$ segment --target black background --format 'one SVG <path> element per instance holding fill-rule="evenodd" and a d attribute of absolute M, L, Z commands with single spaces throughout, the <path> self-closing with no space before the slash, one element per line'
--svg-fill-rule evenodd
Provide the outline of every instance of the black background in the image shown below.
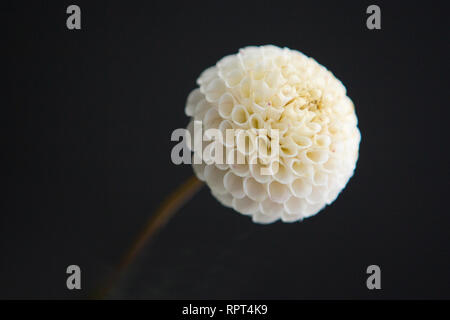
<path fill-rule="evenodd" d="M 170 162 L 171 132 L 189 122 L 184 113 L 185 100 L 201 71 L 222 57 L 248 45 L 274 44 L 302 51 L 330 69 L 344 83 L 356 107 L 362 138 L 359 161 L 353 178 L 335 202 L 319 214 L 301 223 L 261 226 L 219 204 L 205 188 L 188 203 L 149 246 L 109 297 L 119 298 L 302 299 L 342 298 L 347 299 L 450 298 L 449 208 L 443 206 L 448 197 L 448 15 L 441 2 L 378 1 L 206 2 L 53 1 L 1 3 L 1 20 L 6 36 L 2 38 L 7 83 L 2 106 L 3 168 L 2 179 L 7 188 L 1 197 L 0 232 L 0 298 L 84 298 L 102 282 L 163 198 L 193 173 L 189 166 L 175 166 Z M 66 287 L 66 266 L 77 263 L 82 269 L 82 291 L 69 291 Z M 373 263 L 382 267 L 382 291 L 369 291 L 366 287 L 366 268 Z M 66 28 L 66 7 L 73 3 L 82 7 L 82 30 L 71 31 Z M 382 30 L 366 29 L 366 7 L 378 3 L 382 12 Z"/>

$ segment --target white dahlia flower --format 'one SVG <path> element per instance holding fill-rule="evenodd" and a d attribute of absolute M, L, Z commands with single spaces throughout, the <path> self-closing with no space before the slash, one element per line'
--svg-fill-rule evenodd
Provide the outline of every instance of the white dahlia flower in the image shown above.
<path fill-rule="evenodd" d="M 197 80 L 199 87 L 191 92 L 187 100 L 185 113 L 192 118 L 188 128 L 193 134 L 194 120 L 202 120 L 203 130 L 214 128 L 224 132 L 228 129 L 241 129 L 250 132 L 254 129 L 267 129 L 263 136 L 249 133 L 244 140 L 235 138 L 230 142 L 224 139 L 215 142 L 203 141 L 203 150 L 213 143 L 225 149 L 225 163 L 212 162 L 204 156 L 201 163 L 193 165 L 195 174 L 209 186 L 213 195 L 224 205 L 252 218 L 256 223 L 272 223 L 279 219 L 285 222 L 294 222 L 313 215 L 335 200 L 352 175 L 357 161 L 360 138 L 354 106 L 351 100 L 346 94 L 346 88 L 332 73 L 312 59 L 297 51 L 274 46 L 245 47 L 236 54 L 224 57 L 215 65 L 205 70 Z M 261 145 L 269 150 L 271 141 L 277 141 L 279 149 L 276 159 L 255 151 Z M 245 160 L 239 164 L 230 160 L 238 154 Z M 271 129 L 278 129 L 278 139 L 274 140 Z M 262 169 L 268 170 L 264 175 Z"/>

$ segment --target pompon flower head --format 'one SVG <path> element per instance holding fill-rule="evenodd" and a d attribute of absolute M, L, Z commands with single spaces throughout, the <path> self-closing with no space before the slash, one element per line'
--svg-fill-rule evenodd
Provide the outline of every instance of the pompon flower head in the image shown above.
<path fill-rule="evenodd" d="M 264 137 L 248 134 L 244 147 L 234 139 L 232 144 L 222 141 L 226 156 L 238 154 L 246 161 L 236 164 L 231 162 L 219 163 L 204 162 L 193 165 L 195 174 L 209 186 L 212 194 L 220 203 L 252 218 L 256 223 L 271 223 L 280 219 L 285 222 L 294 222 L 315 214 L 334 201 L 352 175 L 357 161 L 360 138 L 354 106 L 343 85 L 332 73 L 312 59 L 297 51 L 274 46 L 244 47 L 237 54 L 226 56 L 202 73 L 197 81 L 199 87 L 191 92 L 187 100 L 185 113 L 192 118 L 188 128 L 192 131 L 194 120 L 201 120 L 204 128 L 229 129 L 268 129 Z M 272 141 L 270 129 L 278 129 L 279 154 L 276 160 L 262 157 L 251 148 Z M 261 174 L 263 168 L 274 174 Z M 277 170 L 270 171 L 276 164 Z"/>

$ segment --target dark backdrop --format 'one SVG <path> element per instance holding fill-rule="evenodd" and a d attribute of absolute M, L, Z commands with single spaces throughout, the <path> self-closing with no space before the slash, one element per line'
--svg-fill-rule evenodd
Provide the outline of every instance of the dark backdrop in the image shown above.
<path fill-rule="evenodd" d="M 0 298 L 85 298 L 109 273 L 162 198 L 193 173 L 189 166 L 175 166 L 170 162 L 171 131 L 188 123 L 183 107 L 199 73 L 220 58 L 248 45 L 274 44 L 300 50 L 329 68 L 345 85 L 356 106 L 362 138 L 356 173 L 336 202 L 317 215 L 300 223 L 262 226 L 218 204 L 205 187 L 174 218 L 145 251 L 111 296 L 118 298 L 342 298 L 450 298 L 449 209 L 443 204 L 448 198 L 448 16 L 441 2 L 378 1 L 206 2 L 176 2 L 82 1 L 21 1 L 1 4 L 2 38 L 7 85 L 4 89 L 1 122 L 4 161 L 2 179 L 7 189 L 1 195 L 0 234 Z M 82 31 L 69 31 L 66 27 L 66 7 L 74 2 L 82 9 Z M 66 290 L 66 266 L 77 263 L 82 269 L 82 291 Z M 366 268 L 373 263 L 382 267 L 382 291 L 369 291 L 366 287 Z M 366 28 L 366 7 L 374 2 L 382 9 L 382 30 L 371 31 Z"/>

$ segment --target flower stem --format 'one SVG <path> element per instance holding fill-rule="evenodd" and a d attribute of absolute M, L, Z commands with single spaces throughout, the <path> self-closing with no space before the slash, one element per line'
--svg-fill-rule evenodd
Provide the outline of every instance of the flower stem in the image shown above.
<path fill-rule="evenodd" d="M 161 203 L 159 207 L 149 219 L 146 225 L 138 235 L 130 247 L 123 256 L 112 274 L 108 279 L 105 286 L 96 292 L 93 297 L 96 299 L 101 299 L 106 297 L 117 282 L 122 274 L 129 265 L 135 260 L 137 256 L 144 247 L 167 223 L 172 216 L 190 199 L 198 192 L 203 185 L 203 182 L 192 176 L 181 185 Z"/>

